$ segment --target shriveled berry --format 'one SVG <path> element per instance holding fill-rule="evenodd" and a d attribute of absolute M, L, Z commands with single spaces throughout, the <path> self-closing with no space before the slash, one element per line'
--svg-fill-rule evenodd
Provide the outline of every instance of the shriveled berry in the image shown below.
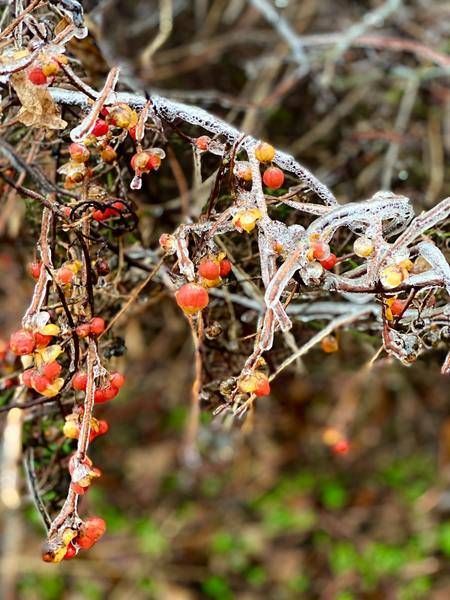
<path fill-rule="evenodd" d="M 109 107 L 108 111 L 107 120 L 113 125 L 122 129 L 127 129 L 131 127 L 135 127 L 138 121 L 138 116 L 135 110 L 133 109 L 125 103 L 119 103 Z"/>
<path fill-rule="evenodd" d="M 216 260 L 209 259 L 205 259 L 200 262 L 198 269 L 199 275 L 204 278 L 210 280 L 217 280 L 220 276 L 220 263 Z"/>
<path fill-rule="evenodd" d="M 75 373 L 72 379 L 72 388 L 77 391 L 85 391 L 87 386 L 87 375 L 85 372 L 79 371 Z"/>
<path fill-rule="evenodd" d="M 71 160 L 72 160 L 78 163 L 84 163 L 88 161 L 90 156 L 90 151 L 84 145 L 76 143 L 71 143 L 69 146 L 69 152 Z"/>
<path fill-rule="evenodd" d="M 258 209 L 254 208 L 240 211 L 233 218 L 233 223 L 237 229 L 243 230 L 249 233 L 255 229 L 258 220 L 262 217 L 262 212 Z"/>
<path fill-rule="evenodd" d="M 275 156 L 275 148 L 271 145 L 265 142 L 260 142 L 257 146 L 255 150 L 255 156 L 258 161 L 265 163 L 271 162 Z"/>
<path fill-rule="evenodd" d="M 279 189 L 283 185 L 285 177 L 283 171 L 277 167 L 270 167 L 263 173 L 263 181 L 266 186 L 271 189 Z"/>
<path fill-rule="evenodd" d="M 209 304 L 209 296 L 207 291 L 200 285 L 193 283 L 186 283 L 175 293 L 175 298 L 178 305 L 186 314 L 192 315 L 197 313 L 204 309 Z"/>
<path fill-rule="evenodd" d="M 267 396 L 270 392 L 270 383 L 268 378 L 266 374 L 259 371 L 245 375 L 239 383 L 239 389 L 244 393 L 253 393 L 257 396 Z"/>
<path fill-rule="evenodd" d="M 28 73 L 28 80 L 33 84 L 38 86 L 45 85 L 47 82 L 47 78 L 43 71 L 41 67 L 33 67 Z"/>
<path fill-rule="evenodd" d="M 58 62 L 55 60 L 50 59 L 42 65 L 42 70 L 43 74 L 47 77 L 52 77 L 56 75 L 60 70 L 60 66 Z"/>
<path fill-rule="evenodd" d="M 100 156 L 101 158 L 105 163 L 109 164 L 113 163 L 116 159 L 117 158 L 117 154 L 113 147 L 111 146 L 107 146 L 101 151 Z"/>
<path fill-rule="evenodd" d="M 99 517 L 91 517 L 86 519 L 81 528 L 78 535 L 75 540 L 75 543 L 81 548 L 88 549 L 94 545 L 104 534 L 106 530 L 106 524 L 104 520 Z"/>
<path fill-rule="evenodd" d="M 10 348 L 13 353 L 20 356 L 25 355 L 32 353 L 34 349 L 36 344 L 34 334 L 24 329 L 22 329 L 13 333 L 10 338 Z"/>
<path fill-rule="evenodd" d="M 210 136 L 204 135 L 197 138 L 196 137 L 195 143 L 196 147 L 201 151 L 207 151 L 211 140 Z"/>
<path fill-rule="evenodd" d="M 314 259 L 318 260 L 321 262 L 325 260 L 329 257 L 331 253 L 329 244 L 328 243 L 319 240 L 311 242 L 310 247 L 312 251 L 312 255 Z"/>

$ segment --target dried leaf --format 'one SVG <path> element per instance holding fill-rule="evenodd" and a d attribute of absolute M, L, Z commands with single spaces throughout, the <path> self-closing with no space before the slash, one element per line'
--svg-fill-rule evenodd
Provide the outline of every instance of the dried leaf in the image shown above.
<path fill-rule="evenodd" d="M 22 106 L 16 118 L 22 123 L 30 127 L 41 127 L 51 129 L 64 129 L 68 124 L 60 118 L 60 111 L 58 107 L 54 102 L 47 88 L 43 86 L 36 86 L 29 81 L 24 71 L 21 71 L 11 76 L 11 83 L 17 95 Z"/>

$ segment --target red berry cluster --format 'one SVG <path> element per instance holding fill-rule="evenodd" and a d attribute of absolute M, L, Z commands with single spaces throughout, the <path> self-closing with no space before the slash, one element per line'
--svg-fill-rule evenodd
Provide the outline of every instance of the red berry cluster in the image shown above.
<path fill-rule="evenodd" d="M 222 282 L 222 278 L 226 277 L 230 274 L 232 267 L 231 263 L 223 253 L 214 256 L 204 257 L 200 262 L 198 268 L 199 283 L 187 283 L 180 287 L 175 294 L 175 298 L 178 305 L 187 315 L 193 315 L 203 310 L 209 304 L 209 295 L 206 288 L 217 287 Z"/>

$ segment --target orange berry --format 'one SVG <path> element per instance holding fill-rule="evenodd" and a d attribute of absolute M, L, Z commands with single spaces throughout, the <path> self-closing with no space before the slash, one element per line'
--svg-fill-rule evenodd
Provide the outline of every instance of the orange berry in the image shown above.
<path fill-rule="evenodd" d="M 185 313 L 190 315 L 198 313 L 208 305 L 209 301 L 209 296 L 207 291 L 200 285 L 193 283 L 186 283 L 175 293 L 175 298 L 178 305 Z"/>
<path fill-rule="evenodd" d="M 89 324 L 90 328 L 90 333 L 95 336 L 97 336 L 101 334 L 105 329 L 105 322 L 103 318 L 99 317 L 95 317 L 90 320 Z"/>
<path fill-rule="evenodd" d="M 88 161 L 90 156 L 90 151 L 84 145 L 75 143 L 71 143 L 68 148 L 71 160 L 78 163 L 84 163 Z"/>
<path fill-rule="evenodd" d="M 34 349 L 36 344 L 34 335 L 30 332 L 26 330 L 22 329 L 13 333 L 10 338 L 10 348 L 13 353 L 20 356 L 25 355 L 32 353 Z"/>
<path fill-rule="evenodd" d="M 211 140 L 210 136 L 204 135 L 197 138 L 196 137 L 195 143 L 196 147 L 201 151 L 207 151 Z"/>
<path fill-rule="evenodd" d="M 283 171 L 277 167 L 270 167 L 263 173 L 263 181 L 266 186 L 271 189 L 279 189 L 283 185 L 285 177 Z"/>
<path fill-rule="evenodd" d="M 221 269 L 218 261 L 210 259 L 203 259 L 200 263 L 198 269 L 200 276 L 206 279 L 211 280 L 215 280 L 219 278 Z"/>

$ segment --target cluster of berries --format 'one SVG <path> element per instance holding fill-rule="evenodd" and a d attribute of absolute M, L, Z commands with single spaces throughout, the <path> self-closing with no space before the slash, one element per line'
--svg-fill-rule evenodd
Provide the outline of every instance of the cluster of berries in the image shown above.
<path fill-rule="evenodd" d="M 178 305 L 187 315 L 193 315 L 203 310 L 209 304 L 209 295 L 206 288 L 217 287 L 222 282 L 222 278 L 226 277 L 230 274 L 232 267 L 231 262 L 225 258 L 225 254 L 221 253 L 215 256 L 210 256 L 205 258 L 200 261 L 198 268 L 199 283 L 187 283 L 180 287 L 175 294 L 175 298 Z"/>
<path fill-rule="evenodd" d="M 50 548 L 44 547 L 43 558 L 44 562 L 59 563 L 63 560 L 68 560 L 73 558 L 77 555 L 79 551 L 91 548 L 104 534 L 106 530 L 106 523 L 102 518 L 95 516 L 86 519 L 78 530 L 67 528 L 62 534 L 60 542 L 56 548 Z"/>
<path fill-rule="evenodd" d="M 40 56 L 27 71 L 27 78 L 34 86 L 45 86 L 52 82 L 55 77 L 61 70 L 61 65 L 67 64 L 68 60 L 66 56 L 62 54 L 55 55 L 41 54 Z"/>

